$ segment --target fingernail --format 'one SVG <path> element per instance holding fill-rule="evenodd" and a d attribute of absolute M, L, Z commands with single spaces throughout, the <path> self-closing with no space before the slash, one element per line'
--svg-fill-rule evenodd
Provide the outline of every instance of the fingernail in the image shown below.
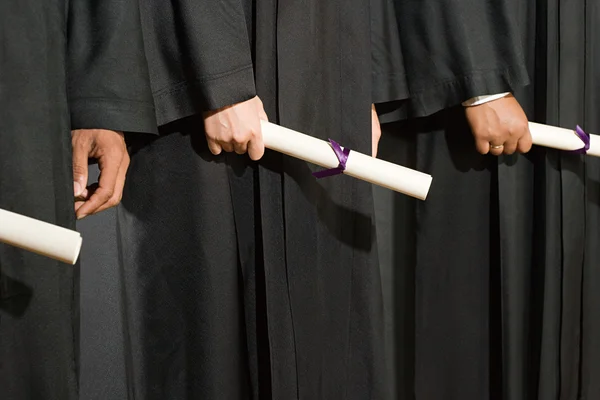
<path fill-rule="evenodd" d="M 80 220 L 88 216 L 86 214 L 82 214 L 82 215 L 77 216 L 77 220 Z"/>
<path fill-rule="evenodd" d="M 83 190 L 81 184 L 77 183 L 79 182 L 74 182 L 74 194 L 75 196 L 79 196 Z"/>

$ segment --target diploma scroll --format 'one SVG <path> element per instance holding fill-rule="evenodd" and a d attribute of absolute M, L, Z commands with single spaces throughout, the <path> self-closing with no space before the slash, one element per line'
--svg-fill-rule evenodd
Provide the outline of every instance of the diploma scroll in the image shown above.
<path fill-rule="evenodd" d="M 425 201 L 433 179 L 430 175 L 362 154 L 355 151 L 351 151 L 344 170 L 344 174 L 420 199 Z M 262 121 L 262 131 L 265 147 L 302 160 L 327 168 L 336 168 L 340 162 L 328 142 L 270 123 Z"/>
<path fill-rule="evenodd" d="M 72 265 L 77 261 L 80 251 L 82 243 L 82 239 L 79 233 L 68 229 L 11 212 L 0 209 L 0 242 L 5 243 L 26 250 Z"/>
<path fill-rule="evenodd" d="M 533 144 L 540 146 L 552 148 L 567 151 L 576 151 L 584 147 L 584 144 L 579 136 L 573 130 L 530 122 L 529 125 L 532 138 Z M 600 135 L 587 134 L 590 138 L 590 146 L 586 153 L 587 155 L 600 157 Z"/>

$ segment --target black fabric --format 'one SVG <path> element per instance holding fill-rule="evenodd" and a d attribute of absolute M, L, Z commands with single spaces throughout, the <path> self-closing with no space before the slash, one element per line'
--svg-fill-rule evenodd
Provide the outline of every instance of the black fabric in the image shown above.
<path fill-rule="evenodd" d="M 425 118 L 413 119 L 385 126 L 380 156 L 434 174 L 430 197 L 423 203 L 397 196 L 377 196 L 378 212 L 394 216 L 391 221 L 378 217 L 381 246 L 392 246 L 382 264 L 382 273 L 390 282 L 384 285 L 388 341 L 395 349 L 388 360 L 395 398 L 541 400 L 595 398 L 600 394 L 593 377 L 600 373 L 595 338 L 598 327 L 596 278 L 598 233 L 597 160 L 537 147 L 527 156 L 482 157 L 477 155 L 461 108 L 452 108 Z M 429 103 L 431 111 L 472 96 L 513 90 L 531 120 L 572 128 L 579 123 L 591 132 L 599 130 L 594 102 L 600 93 L 597 62 L 598 46 L 593 23 L 598 21 L 598 7 L 589 1 L 570 2 L 541 0 L 524 2 L 445 2 L 446 24 L 461 20 L 456 32 L 474 31 L 474 35 L 439 36 L 440 26 L 430 28 L 427 21 L 435 21 L 436 13 L 413 4 L 412 14 L 422 13 L 421 29 L 428 32 L 421 40 L 437 44 L 437 48 L 428 47 L 426 61 L 438 76 L 450 71 L 458 76 L 468 76 L 483 63 L 502 67 L 515 60 L 514 71 L 527 69 L 533 85 L 523 87 L 528 79 L 511 80 L 498 73 L 490 73 L 475 90 L 466 81 L 453 85 Z M 456 56 L 450 63 L 441 49 L 448 44 Z M 504 31 L 520 44 L 503 46 Z M 409 45 L 402 41 L 405 63 L 410 64 Z M 402 17 L 401 30 L 411 21 Z M 497 86 L 499 79 L 511 84 Z"/>
<path fill-rule="evenodd" d="M 147 65 L 144 61 L 145 57 L 140 21 L 139 7 L 136 1 L 88 1 L 69 1 L 68 25 L 64 28 L 68 34 L 67 53 L 68 98 L 70 109 L 72 129 L 85 129 L 101 127 L 113 130 L 152 133 L 156 133 L 156 126 Z"/>
<path fill-rule="evenodd" d="M 71 120 L 93 128 L 132 129 L 138 131 L 153 130 L 152 100 L 149 88 L 143 88 L 145 62 L 139 34 L 119 43 L 114 37 L 139 28 L 139 13 L 135 2 L 111 1 L 93 2 L 29 1 L 1 2 L 0 7 L 0 207 L 58 225 L 75 228 L 70 139 Z M 0 398 L 8 400 L 36 399 L 77 399 L 77 378 L 76 371 L 78 319 L 78 266 L 73 267 L 4 245 L 0 245 Z M 135 109 L 150 111 L 137 112 L 135 120 L 128 110 L 118 111 L 124 99 L 136 103 Z M 102 104 L 79 106 L 80 95 L 90 99 L 102 98 Z M 134 71 L 140 78 L 122 75 L 124 71 Z M 101 24 L 88 25 L 93 15 Z M 84 43 L 78 40 L 85 40 L 86 51 L 77 51 Z M 127 124 L 114 123 L 113 119 L 127 120 Z M 103 70 L 95 73 L 94 64 Z M 80 38 L 73 42 L 73 34 Z"/>
<path fill-rule="evenodd" d="M 380 10 L 371 17 L 370 2 L 218 1 L 200 3 L 184 0 L 168 3 L 148 0 L 143 7 L 144 28 L 154 93 L 163 135 L 153 141 L 130 135 L 132 164 L 118 222 L 126 293 L 130 396 L 141 399 L 240 399 L 244 398 L 303 399 L 379 399 L 384 397 L 382 314 L 380 281 L 375 254 L 370 185 L 344 176 L 317 182 L 311 175 L 314 166 L 268 151 L 261 163 L 250 163 L 246 156 L 229 155 L 211 156 L 206 145 L 199 112 L 259 95 L 271 120 L 322 139 L 334 138 L 345 146 L 367 154 L 371 148 L 370 107 L 376 92 L 380 101 L 402 92 L 386 88 L 387 94 L 372 89 L 372 82 L 403 80 L 384 76 L 390 64 L 381 63 L 375 74 L 370 47 L 384 36 L 371 29 L 371 19 L 388 19 L 383 27 L 395 31 L 393 16 Z M 377 44 L 377 50 L 391 60 L 401 60 L 387 44 Z M 383 7 L 387 3 L 376 1 L 372 8 Z"/>
<path fill-rule="evenodd" d="M 500 285 L 504 278 L 522 282 L 522 276 L 512 278 L 513 265 L 532 260 L 527 255 L 530 243 L 516 249 L 504 246 L 504 237 L 510 234 L 519 244 L 531 236 L 531 223 L 514 227 L 514 211 L 527 213 L 532 207 L 526 202 L 511 203 L 518 188 L 514 184 L 505 189 L 504 164 L 515 165 L 517 158 L 500 159 L 478 154 L 460 103 L 473 96 L 519 90 L 529 83 L 526 60 L 522 50 L 520 32 L 509 2 L 429 1 L 418 2 L 398 0 L 395 4 L 410 97 L 394 110 L 379 110 L 384 122 L 399 118 L 407 120 L 384 127 L 381 156 L 431 174 L 435 178 L 426 202 L 403 201 L 402 219 L 394 219 L 395 250 L 402 258 L 391 260 L 393 268 L 406 270 L 384 273 L 399 283 L 399 288 L 386 291 L 387 318 L 400 318 L 387 333 L 398 331 L 402 342 L 394 343 L 395 352 L 388 363 L 396 380 L 393 389 L 398 398 L 409 396 L 426 399 L 492 399 L 501 396 L 504 379 L 511 381 L 503 372 L 503 357 L 511 359 L 514 352 L 524 354 L 519 337 L 516 347 L 503 330 L 522 316 L 524 310 L 514 306 L 503 294 L 507 287 L 520 294 L 522 286 Z M 519 178 L 520 188 L 532 195 L 527 174 Z M 530 162 L 524 157 L 513 169 L 527 170 Z M 415 151 L 409 158 L 404 151 L 394 152 L 397 147 L 407 147 Z M 395 290 L 402 290 L 406 295 L 395 294 Z"/>
<path fill-rule="evenodd" d="M 598 181 L 599 161 L 592 157 L 580 157 L 549 150 L 546 162 L 547 180 L 552 182 L 553 191 L 546 190 L 546 197 L 560 206 L 550 220 L 563 228 L 552 236 L 553 242 L 546 243 L 546 248 L 559 248 L 561 257 L 545 268 L 544 305 L 538 398 L 564 399 L 573 398 L 591 399 L 600 396 L 600 386 L 593 377 L 600 373 L 600 360 L 597 343 L 600 321 L 596 310 L 600 301 L 598 294 L 598 244 L 600 239 L 598 205 Z M 582 0 L 568 3 L 563 1 L 547 0 L 539 4 L 537 16 L 539 23 L 538 60 L 546 62 L 536 77 L 536 102 L 539 118 L 551 124 L 571 128 L 578 124 L 591 133 L 600 132 L 600 121 L 597 111 L 597 105 L 600 98 L 600 45 L 595 27 L 600 19 L 600 9 L 595 2 Z"/>
<path fill-rule="evenodd" d="M 81 251 L 80 286 L 80 331 L 79 398 L 87 400 L 118 400 L 127 398 L 127 382 L 123 333 L 123 316 L 122 298 L 120 294 L 122 283 L 118 267 L 118 244 L 116 228 L 116 217 L 117 209 L 113 208 L 77 221 L 77 229 L 83 237 L 90 237 L 94 240 L 84 240 Z M 91 165 L 89 173 L 89 184 L 96 183 L 100 172 L 96 165 Z"/>
<path fill-rule="evenodd" d="M 406 79 L 410 95 L 409 101 L 399 102 L 380 111 L 381 123 L 392 122 L 401 119 L 429 116 L 443 109 L 456 106 L 467 99 L 484 94 L 493 94 L 513 91 L 530 83 L 524 59 L 523 46 L 510 1 L 484 0 L 480 1 L 394 0 L 405 67 Z"/>
<path fill-rule="evenodd" d="M 398 286 L 388 292 L 386 302 L 387 315 L 395 315 L 395 330 L 402 342 L 393 341 L 396 351 L 390 363 L 393 369 L 395 398 L 403 398 L 414 393 L 416 398 L 463 398 L 468 399 L 487 398 L 491 378 L 500 371 L 491 369 L 492 361 L 489 348 L 500 347 L 499 338 L 491 337 L 491 325 L 497 323 L 490 318 L 490 310 L 495 307 L 490 298 L 490 276 L 499 271 L 493 246 L 499 239 L 489 227 L 498 225 L 497 216 L 493 212 L 495 200 L 490 192 L 497 169 L 493 159 L 477 154 L 461 108 L 453 108 L 429 118 L 405 121 L 385 127 L 381 156 L 410 167 L 432 174 L 435 178 L 426 202 L 400 198 L 391 198 L 405 209 L 396 210 L 391 233 L 396 238 L 392 243 L 395 257 L 391 260 L 394 270 L 385 272 Z M 399 147 L 410 148 L 415 151 L 410 155 L 395 151 Z M 452 196 L 458 191 L 470 194 L 467 196 Z M 382 232 L 382 240 L 386 241 L 386 234 Z"/>
<path fill-rule="evenodd" d="M 409 92 L 400 37 L 396 21 L 393 17 L 395 13 L 394 3 L 387 0 L 371 0 L 371 29 L 372 89 L 372 102 L 377 104 L 380 109 L 392 109 L 397 107 L 398 102 L 409 97 Z"/>
<path fill-rule="evenodd" d="M 200 110 L 216 109 L 252 98 L 256 93 L 253 77 L 251 50 L 242 0 L 209 0 L 200 2 L 196 1 L 181 1 L 165 2 L 141 1 L 144 21 L 143 29 L 151 79 L 151 84 L 155 100 L 159 125 L 193 115 Z"/>
<path fill-rule="evenodd" d="M 225 206 L 231 202 L 228 165 L 220 158 L 211 163 L 206 161 L 216 159 L 209 152 L 206 143 L 198 133 L 198 121 L 178 126 L 179 133 L 166 135 L 134 152 L 129 175 L 134 184 L 127 186 L 124 205 L 119 214 L 119 238 L 121 242 L 122 273 L 126 284 L 127 348 L 131 373 L 129 387 L 133 398 L 147 399 L 224 398 L 245 398 L 249 390 L 243 318 L 242 284 L 239 269 L 233 210 Z M 166 196 L 160 187 L 178 191 L 178 196 Z"/>

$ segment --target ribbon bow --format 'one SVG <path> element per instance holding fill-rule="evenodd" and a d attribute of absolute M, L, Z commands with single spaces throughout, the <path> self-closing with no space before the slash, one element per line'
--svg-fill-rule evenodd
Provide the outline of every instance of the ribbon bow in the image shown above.
<path fill-rule="evenodd" d="M 329 139 L 329 142 L 336 155 L 339 161 L 339 165 L 335 168 L 320 171 L 313 173 L 313 176 L 319 179 L 336 175 L 343 174 L 346 168 L 346 164 L 349 157 L 350 149 L 346 148 L 342 149 L 342 148 L 338 143 L 331 139 Z"/>
<path fill-rule="evenodd" d="M 578 124 L 575 132 L 580 139 L 581 139 L 584 144 L 584 147 L 580 149 L 571 151 L 571 153 L 577 154 L 581 154 L 585 155 L 589 149 L 590 147 L 590 135 L 588 135 Z"/>

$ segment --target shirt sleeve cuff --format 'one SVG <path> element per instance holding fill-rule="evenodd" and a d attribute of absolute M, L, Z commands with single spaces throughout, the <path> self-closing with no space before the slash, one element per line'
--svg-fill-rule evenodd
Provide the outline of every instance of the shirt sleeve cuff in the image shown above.
<path fill-rule="evenodd" d="M 477 96 L 470 99 L 461 104 L 465 107 L 469 107 L 476 106 L 489 102 L 508 96 L 511 92 L 508 92 L 504 93 L 491 95 L 487 95 Z"/>

